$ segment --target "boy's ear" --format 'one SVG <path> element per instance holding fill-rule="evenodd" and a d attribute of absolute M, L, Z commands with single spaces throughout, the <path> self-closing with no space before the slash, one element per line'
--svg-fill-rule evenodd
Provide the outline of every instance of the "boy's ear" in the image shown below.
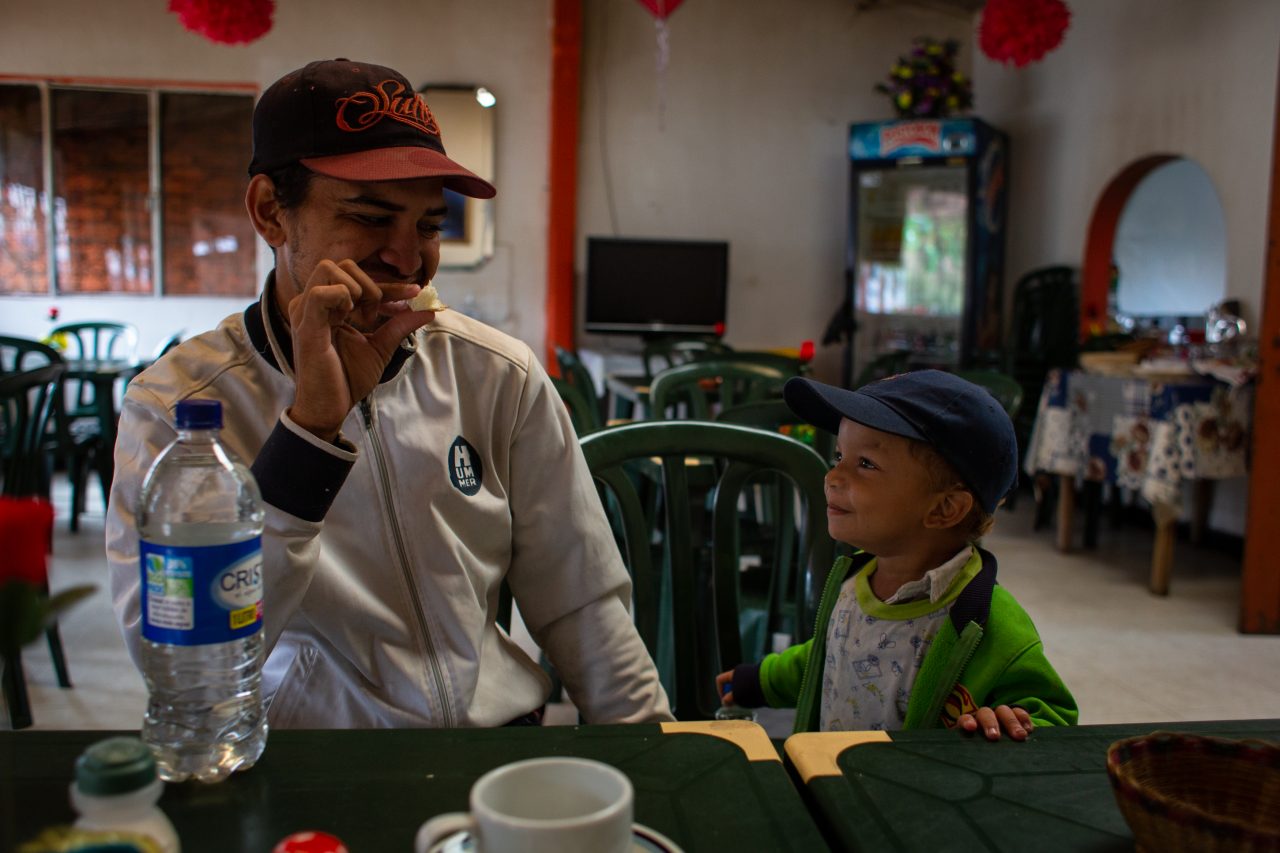
<path fill-rule="evenodd" d="M 953 487 L 939 494 L 924 519 L 924 523 L 927 528 L 944 529 L 956 526 L 967 517 L 976 502 L 973 494 L 966 489 Z"/>
<path fill-rule="evenodd" d="M 252 178 L 246 193 L 245 203 L 247 211 L 256 231 L 273 250 L 284 244 L 286 237 L 284 221 L 284 210 L 280 206 L 276 198 L 274 183 L 266 175 L 258 174 Z"/>

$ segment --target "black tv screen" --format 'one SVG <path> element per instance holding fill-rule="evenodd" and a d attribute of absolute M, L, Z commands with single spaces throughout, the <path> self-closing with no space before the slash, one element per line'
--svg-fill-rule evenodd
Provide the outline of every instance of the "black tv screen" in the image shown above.
<path fill-rule="evenodd" d="M 712 334 L 722 329 L 725 320 L 728 274 L 728 242 L 712 241 L 587 237 L 585 331 L 596 333 L 650 334 Z"/>

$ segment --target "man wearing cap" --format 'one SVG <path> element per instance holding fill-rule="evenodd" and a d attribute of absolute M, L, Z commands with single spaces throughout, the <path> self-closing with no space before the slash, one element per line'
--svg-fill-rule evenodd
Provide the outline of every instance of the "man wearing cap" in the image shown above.
<path fill-rule="evenodd" d="M 837 436 L 836 462 L 826 477 L 828 531 L 833 538 L 854 547 L 854 556 L 838 558 L 825 583 L 813 639 L 753 664 L 743 664 L 716 677 L 724 701 L 746 706 L 797 707 L 795 731 L 882 730 L 947 727 L 971 734 L 980 729 L 987 740 L 1025 740 L 1035 726 L 1075 724 L 1077 704 L 1048 661 L 1031 619 L 996 579 L 997 559 L 977 543 L 993 524 L 993 512 L 1016 483 L 1017 457 L 1013 426 L 1007 414 L 986 390 L 945 371 L 927 370 L 897 375 L 850 391 L 806 379 L 790 379 L 783 392 L 790 409 L 806 421 Z"/>
<path fill-rule="evenodd" d="M 183 344 L 131 382 L 122 409 L 106 534 L 116 612 L 136 662 L 140 632 L 138 546 L 134 511 L 147 468 L 173 436 L 172 413 L 178 401 L 196 396 L 223 402 L 223 442 L 251 466 L 268 509 L 263 544 L 266 663 L 263 682 L 272 727 L 450 727 L 537 723 L 549 694 L 549 678 L 495 623 L 501 587 L 506 583 L 535 639 L 556 667 L 570 696 L 588 723 L 670 720 L 667 697 L 629 615 L 630 585 L 564 407 L 530 347 L 453 310 L 415 311 L 409 304 L 437 271 L 445 187 L 474 198 L 492 198 L 495 188 L 446 156 L 438 124 L 424 100 L 398 71 L 341 59 L 311 63 L 269 86 L 255 109 L 247 212 L 276 259 L 258 303 Z"/>

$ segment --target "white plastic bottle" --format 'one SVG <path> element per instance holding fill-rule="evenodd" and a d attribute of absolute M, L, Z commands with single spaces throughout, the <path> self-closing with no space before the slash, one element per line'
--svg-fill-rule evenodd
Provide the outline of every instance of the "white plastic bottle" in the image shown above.
<path fill-rule="evenodd" d="M 176 413 L 177 438 L 157 457 L 144 482 L 137 513 L 142 591 L 142 662 L 149 698 L 141 737 L 154 753 L 161 778 L 174 782 L 194 778 L 211 783 L 256 763 L 266 745 L 267 725 L 260 692 L 263 646 L 261 534 L 265 517 L 260 493 L 250 471 L 220 443 L 221 404 L 213 400 L 180 401 Z"/>
<path fill-rule="evenodd" d="M 92 838 L 102 835 L 103 849 L 108 849 L 107 838 L 126 839 L 144 835 L 156 844 L 163 853 L 180 853 L 180 843 L 172 823 L 157 806 L 164 784 L 157 776 L 156 764 L 150 751 L 139 739 L 131 737 L 114 737 L 94 743 L 78 758 L 75 767 L 75 779 L 70 788 L 71 803 L 79 816 L 75 823 L 77 829 L 90 831 Z"/>

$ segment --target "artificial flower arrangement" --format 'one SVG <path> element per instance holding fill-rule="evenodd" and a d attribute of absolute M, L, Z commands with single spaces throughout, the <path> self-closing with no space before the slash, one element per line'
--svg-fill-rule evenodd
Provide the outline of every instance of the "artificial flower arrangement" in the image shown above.
<path fill-rule="evenodd" d="M 915 38 L 909 56 L 900 57 L 890 71 L 887 83 L 877 83 L 874 90 L 889 96 L 899 118 L 941 118 L 960 113 L 970 108 L 973 102 L 971 81 L 955 67 L 959 44 L 956 40 L 939 41 L 928 37 Z"/>

